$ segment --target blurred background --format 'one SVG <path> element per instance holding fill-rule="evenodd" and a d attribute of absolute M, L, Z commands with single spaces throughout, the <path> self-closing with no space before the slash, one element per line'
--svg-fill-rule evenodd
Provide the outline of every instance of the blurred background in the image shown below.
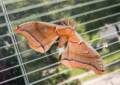
<path fill-rule="evenodd" d="M 0 0 L 0 85 L 120 85 L 120 0 Z M 79 34 L 81 36 L 93 46 L 101 55 L 104 61 L 105 66 L 106 70 L 105 74 L 101 75 L 97 75 L 90 71 L 87 71 L 83 69 L 69 69 L 60 64 L 59 60 L 58 53 L 56 46 L 56 42 L 52 47 L 47 53 L 43 54 L 38 53 L 31 49 L 29 47 L 25 38 L 21 36 L 17 36 L 15 32 L 14 31 L 16 26 L 25 22 L 30 21 L 43 21 L 53 23 L 64 18 L 73 18 L 77 23 L 77 31 Z"/>

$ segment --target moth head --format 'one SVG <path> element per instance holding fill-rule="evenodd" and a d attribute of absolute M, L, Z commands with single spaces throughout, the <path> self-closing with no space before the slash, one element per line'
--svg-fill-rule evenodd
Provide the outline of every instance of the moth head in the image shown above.
<path fill-rule="evenodd" d="M 56 24 L 66 26 L 71 26 L 71 29 L 75 30 L 77 26 L 76 22 L 72 19 L 62 19 L 57 22 L 56 23 Z"/>

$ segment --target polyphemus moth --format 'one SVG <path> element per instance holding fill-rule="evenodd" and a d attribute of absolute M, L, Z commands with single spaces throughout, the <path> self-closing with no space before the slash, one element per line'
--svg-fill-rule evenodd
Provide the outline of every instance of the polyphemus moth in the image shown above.
<path fill-rule="evenodd" d="M 28 22 L 20 25 L 16 27 L 16 33 L 18 34 L 22 34 L 27 40 L 30 47 L 34 50 L 38 52 L 43 53 L 47 52 L 56 40 L 59 38 L 58 48 L 65 47 L 65 49 L 61 55 L 60 56 L 61 60 L 60 58 L 61 63 L 70 68 L 84 68 L 90 70 L 92 70 L 97 73 L 103 73 L 104 71 L 103 63 L 101 58 L 100 56 L 92 46 L 91 46 L 79 36 L 75 30 L 77 26 L 76 27 L 76 23 L 73 20 L 69 19 L 64 19 L 59 21 L 54 24 L 52 24 L 45 22 L 37 22 L 39 21 Z"/>

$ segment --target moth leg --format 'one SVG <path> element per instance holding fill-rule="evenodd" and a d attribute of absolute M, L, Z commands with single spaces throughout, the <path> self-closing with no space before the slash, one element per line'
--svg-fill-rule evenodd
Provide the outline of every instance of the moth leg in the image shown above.
<path fill-rule="evenodd" d="M 67 37 L 65 36 L 61 36 L 60 39 L 58 46 L 58 48 L 62 48 L 67 41 Z"/>

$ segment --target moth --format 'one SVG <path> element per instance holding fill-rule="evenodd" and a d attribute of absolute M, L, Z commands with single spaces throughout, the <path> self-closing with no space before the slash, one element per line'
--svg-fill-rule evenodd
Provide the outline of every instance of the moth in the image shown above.
<path fill-rule="evenodd" d="M 16 33 L 18 34 L 22 34 L 27 40 L 30 47 L 31 48 L 36 51 L 42 53 L 43 53 L 47 52 L 54 43 L 59 38 L 58 48 L 65 47 L 64 51 L 63 52 L 60 56 L 60 62 L 67 67 L 72 68 L 83 68 L 88 70 L 92 70 L 96 73 L 103 73 L 105 69 L 104 68 L 102 58 L 100 56 L 92 46 L 81 38 L 75 30 L 77 27 L 77 26 L 74 20 L 70 19 L 64 19 L 59 21 L 54 24 L 49 23 L 45 22 L 41 22 L 37 21 L 27 22 L 17 26 L 16 29 Z"/>

